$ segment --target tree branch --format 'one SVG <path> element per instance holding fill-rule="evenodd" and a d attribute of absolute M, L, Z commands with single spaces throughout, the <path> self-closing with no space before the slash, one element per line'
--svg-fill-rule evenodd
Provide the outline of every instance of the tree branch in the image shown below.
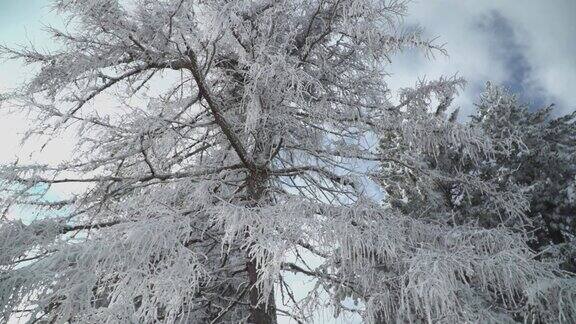
<path fill-rule="evenodd" d="M 190 59 L 190 70 L 196 82 L 200 92 L 206 101 L 214 117 L 215 121 L 219 126 L 224 134 L 227 138 L 242 162 L 248 169 L 255 171 L 257 167 L 253 160 L 249 157 L 247 152 L 240 140 L 233 131 L 230 125 L 223 115 L 222 110 L 213 98 L 212 94 L 205 83 L 202 73 L 197 64 L 197 60 L 196 56 L 192 50 L 188 48 L 187 52 Z"/>

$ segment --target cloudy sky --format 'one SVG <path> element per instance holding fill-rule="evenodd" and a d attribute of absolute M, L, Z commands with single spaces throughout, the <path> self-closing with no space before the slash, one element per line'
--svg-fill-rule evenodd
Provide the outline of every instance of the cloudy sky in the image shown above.
<path fill-rule="evenodd" d="M 395 77 L 408 85 L 417 77 L 425 75 L 430 78 L 457 73 L 467 79 L 469 83 L 465 95 L 460 101 L 464 110 L 468 110 L 470 101 L 475 97 L 488 80 L 505 85 L 515 92 L 521 93 L 524 100 L 536 107 L 546 104 L 555 103 L 559 112 L 565 113 L 576 109 L 576 102 L 573 97 L 576 83 L 576 0 L 421 0 L 414 3 L 406 23 L 422 25 L 429 36 L 439 36 L 439 43 L 445 43 L 450 57 L 438 57 L 432 63 L 414 55 L 400 57 L 395 66 Z"/>

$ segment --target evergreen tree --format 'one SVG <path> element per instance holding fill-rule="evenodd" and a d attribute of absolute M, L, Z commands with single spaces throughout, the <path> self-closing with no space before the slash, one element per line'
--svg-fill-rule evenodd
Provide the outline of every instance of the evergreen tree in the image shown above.
<path fill-rule="evenodd" d="M 551 115 L 553 111 L 553 106 L 533 111 L 519 103 L 516 97 L 497 87 L 489 85 L 480 99 L 476 113 L 472 117 L 471 123 L 480 127 L 496 141 L 512 137 L 519 138 L 522 142 L 512 147 L 508 154 L 498 156 L 495 160 L 485 164 L 480 171 L 485 178 L 493 178 L 503 187 L 511 183 L 523 189 L 530 202 L 530 208 L 526 215 L 535 231 L 535 236 L 530 245 L 539 251 L 552 245 L 569 253 L 566 266 L 572 271 L 576 271 L 576 255 L 569 251 L 576 233 L 576 199 L 575 195 L 576 175 L 576 112 L 555 118 Z"/>

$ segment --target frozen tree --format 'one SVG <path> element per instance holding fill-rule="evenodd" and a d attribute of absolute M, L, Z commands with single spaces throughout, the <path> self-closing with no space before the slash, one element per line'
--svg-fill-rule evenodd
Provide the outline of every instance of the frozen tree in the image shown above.
<path fill-rule="evenodd" d="M 439 79 L 402 90 L 397 104 L 386 86 L 388 58 L 406 48 L 419 48 L 427 55 L 444 50 L 421 38 L 419 30 L 403 28 L 401 19 L 406 11 L 406 1 L 360 0 L 163 0 L 57 0 L 53 7 L 68 19 L 68 30 L 50 30 L 61 46 L 51 53 L 29 48 L 1 48 L 2 54 L 40 67 L 34 77 L 18 91 L 4 96 L 9 104 L 27 112 L 34 121 L 26 138 L 39 136 L 49 140 L 73 129 L 79 137 L 74 158 L 56 165 L 14 163 L 0 167 L 3 215 L 0 227 L 0 318 L 4 321 L 24 313 L 29 322 L 137 323 L 275 323 L 278 316 L 288 316 L 299 322 L 310 322 L 315 311 L 330 304 L 337 313 L 358 313 L 368 323 L 400 322 L 575 321 L 574 280 L 554 263 L 537 260 L 523 232 L 445 221 L 453 214 L 420 210 L 421 217 L 375 199 L 384 174 L 410 170 L 430 188 L 443 174 L 429 171 L 418 157 L 422 151 L 437 155 L 441 146 L 458 146 L 466 163 L 476 163 L 502 149 L 481 132 L 426 113 L 436 101 L 441 115 L 464 82 L 459 79 Z M 527 203 L 522 195 L 499 196 L 489 181 L 462 173 L 453 179 L 475 190 L 482 190 L 495 207 L 514 218 L 523 218 Z M 86 184 L 86 190 L 63 200 L 47 200 L 44 196 L 49 188 L 72 183 Z M 304 298 L 297 298 L 290 281 L 285 278 L 291 272 L 315 280 Z M 38 209 L 37 219 L 27 224 L 9 217 L 12 208 L 25 205 Z M 375 138 L 402 133 L 404 149 L 378 148 Z"/>
<path fill-rule="evenodd" d="M 466 153 L 460 145 L 442 144 L 432 151 L 417 151 L 408 149 L 405 136 L 397 131 L 383 137 L 381 143 L 383 149 L 399 157 L 408 153 L 413 155 L 433 177 L 415 177 L 413 170 L 404 168 L 385 173 L 382 179 L 389 195 L 387 201 L 409 214 L 426 207 L 430 208 L 427 217 L 436 213 L 442 218 L 447 213 L 453 213 L 452 221 L 459 223 L 474 220 L 484 227 L 493 227 L 503 225 L 520 230 L 524 226 L 534 234 L 529 243 L 532 248 L 556 253 L 560 250 L 567 254 L 566 266 L 574 271 L 574 256 L 572 240 L 575 234 L 573 217 L 575 205 L 574 195 L 576 155 L 574 113 L 557 118 L 551 118 L 552 107 L 532 111 L 520 104 L 516 98 L 501 88 L 488 84 L 486 91 L 482 94 L 473 115 L 466 126 L 470 131 L 483 132 L 495 149 L 495 154 L 487 155 L 476 161 L 466 158 Z M 527 210 L 516 214 L 520 218 L 509 218 L 510 212 L 498 206 L 499 197 L 511 195 L 526 198 Z M 454 124 L 457 111 L 446 117 L 439 111 L 432 112 L 426 111 L 424 115 L 437 120 L 440 125 Z M 492 190 L 486 191 L 479 187 L 469 186 L 472 178 L 478 183 L 490 184 Z"/>
<path fill-rule="evenodd" d="M 552 106 L 542 109 L 530 111 L 528 107 L 519 103 L 516 97 L 493 85 L 488 85 L 487 90 L 482 94 L 476 112 L 472 117 L 472 124 L 480 127 L 496 141 L 511 137 L 521 138 L 522 144 L 512 147 L 508 154 L 499 156 L 493 161 L 486 163 L 478 170 L 484 178 L 494 178 L 502 188 L 511 184 L 521 187 L 529 197 L 530 209 L 527 215 L 535 231 L 535 238 L 529 243 L 536 249 L 548 248 L 551 244 L 562 250 L 565 244 L 568 254 L 567 265 L 572 271 L 576 270 L 576 255 L 570 247 L 576 233 L 576 198 L 575 194 L 576 184 L 576 113 L 554 118 L 551 114 L 553 110 Z"/>
<path fill-rule="evenodd" d="M 418 115 L 427 120 L 428 131 L 439 134 L 449 134 L 460 128 L 471 134 L 476 134 L 491 144 L 492 152 L 474 158 L 460 139 L 440 142 L 436 141 L 423 147 L 415 139 L 412 125 L 405 131 L 405 126 L 392 127 L 382 134 L 380 141 L 380 150 L 405 164 L 400 168 L 384 160 L 382 171 L 377 177 L 387 194 L 386 203 L 397 208 L 405 215 L 434 220 L 452 225 L 473 223 L 484 228 L 506 227 L 517 233 L 524 233 L 529 246 L 540 253 L 537 258 L 560 263 L 564 269 L 574 272 L 575 257 L 574 240 L 574 195 L 576 155 L 574 113 L 557 118 L 551 117 L 552 107 L 532 111 L 518 102 L 517 98 L 502 88 L 489 84 L 482 95 L 470 120 L 463 125 L 456 122 L 458 108 L 449 114 L 445 113 L 452 100 L 441 94 L 436 96 L 436 106 L 429 107 L 420 105 L 400 112 L 406 123 Z M 516 206 L 509 206 L 508 201 L 516 201 Z"/>
<path fill-rule="evenodd" d="M 380 138 L 380 150 L 386 155 L 403 162 L 406 166 L 399 168 L 392 162 L 384 161 L 382 172 L 379 179 L 387 193 L 386 203 L 398 208 L 405 214 L 414 215 L 426 208 L 427 212 L 420 214 L 427 218 L 432 217 L 455 224 L 461 224 L 473 219 L 481 226 L 486 228 L 504 225 L 511 227 L 522 227 L 525 223 L 529 202 L 524 188 L 516 182 L 504 177 L 501 173 L 511 171 L 505 167 L 503 161 L 520 151 L 525 152 L 526 146 L 523 141 L 523 136 L 517 131 L 511 132 L 496 122 L 505 123 L 510 119 L 502 108 L 483 102 L 480 106 L 490 105 L 484 109 L 500 116 L 494 120 L 486 121 L 484 127 L 476 122 L 476 116 L 472 117 L 474 121 L 462 124 L 457 122 L 458 109 L 453 110 L 450 114 L 446 113 L 452 99 L 442 94 L 438 94 L 435 106 L 418 105 L 399 112 L 404 120 L 404 125 L 388 129 Z M 444 136 L 446 140 L 440 141 L 433 138 L 421 139 L 427 132 Z M 481 150 L 470 150 L 470 147 L 481 147 Z M 500 100 L 505 100 L 509 97 L 502 96 Z M 470 146 L 466 141 L 472 141 Z"/>

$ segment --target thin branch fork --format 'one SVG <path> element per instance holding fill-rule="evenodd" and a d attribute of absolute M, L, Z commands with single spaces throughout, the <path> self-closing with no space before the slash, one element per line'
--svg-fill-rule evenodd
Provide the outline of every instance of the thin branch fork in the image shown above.
<path fill-rule="evenodd" d="M 297 273 L 301 273 L 308 276 L 318 279 L 323 279 L 346 286 L 348 288 L 354 291 L 359 295 L 362 296 L 363 294 L 356 290 L 355 286 L 351 283 L 345 281 L 338 278 L 334 278 L 334 277 L 327 274 L 316 271 L 310 271 L 303 268 L 293 263 L 289 262 L 282 263 L 282 270 L 295 272 Z"/>
<path fill-rule="evenodd" d="M 342 176 L 340 176 L 322 168 L 310 165 L 311 166 L 294 167 L 276 170 L 271 171 L 270 174 L 281 176 L 289 176 L 298 175 L 302 174 L 306 172 L 314 172 L 326 177 L 332 181 L 338 183 L 351 186 L 351 187 L 355 188 L 356 184 Z"/>

